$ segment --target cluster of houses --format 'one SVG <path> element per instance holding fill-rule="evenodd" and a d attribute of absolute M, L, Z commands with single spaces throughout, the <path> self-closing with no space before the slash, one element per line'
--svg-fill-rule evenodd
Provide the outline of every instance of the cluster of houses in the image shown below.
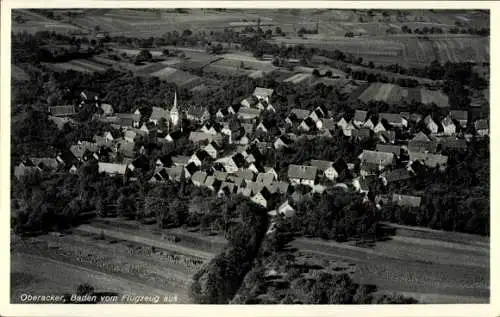
<path fill-rule="evenodd" d="M 78 142 L 65 153 L 59 153 L 56 158 L 31 158 L 14 167 L 17 178 L 35 169 L 46 171 L 62 170 L 66 172 L 75 172 L 83 161 L 94 159 L 98 161 L 99 171 L 112 175 L 128 175 L 133 177 L 135 170 L 145 164 L 138 154 L 146 153 L 144 147 L 137 149 L 136 144 L 137 137 L 149 135 L 154 131 L 158 142 L 174 142 L 184 136 L 197 145 L 197 150 L 189 156 L 170 156 L 157 158 L 155 168 L 150 181 L 154 183 L 169 181 L 190 180 L 195 186 L 206 187 L 221 197 L 234 194 L 242 194 L 261 206 L 269 208 L 269 200 L 275 194 L 291 196 L 298 185 L 309 187 L 311 193 L 322 193 L 329 185 L 366 194 L 375 181 L 385 186 L 414 177 L 414 165 L 418 164 L 431 168 L 445 169 L 448 159 L 443 153 L 447 148 L 466 150 L 472 127 L 478 136 L 489 135 L 488 120 L 483 119 L 470 122 L 467 111 L 453 110 L 439 120 L 414 113 L 388 113 L 370 114 L 366 111 L 356 110 L 352 117 L 339 116 L 319 105 L 314 110 L 292 109 L 285 120 L 287 127 L 271 142 L 266 142 L 255 136 L 256 132 L 266 133 L 269 128 L 260 119 L 262 111 L 276 111 L 271 103 L 273 90 L 258 87 L 251 96 L 242 100 L 239 105 L 219 109 L 212 122 L 207 108 L 190 107 L 184 111 L 179 110 L 176 93 L 170 110 L 154 106 L 150 115 L 144 121 L 145 114 L 138 109 L 132 113 L 115 113 L 110 105 L 102 104 L 96 95 L 82 93 L 83 104 L 94 104 L 102 109 L 97 119 L 111 124 L 114 130 L 95 136 L 93 142 Z M 290 146 L 299 138 L 332 137 L 339 129 L 346 138 L 362 139 L 376 136 L 378 143 L 375 150 L 363 150 L 356 162 L 311 160 L 303 165 L 290 165 L 286 174 L 280 178 L 274 166 L 264 166 L 262 157 L 269 151 L 277 151 Z M 402 206 L 420 207 L 421 198 L 394 193 L 391 197 L 377 197 L 378 204 L 391 203 Z M 67 123 L 76 109 L 65 107 L 51 107 L 51 119 L 60 127 Z M 404 140 L 397 140 L 395 130 L 407 132 L 415 125 L 423 127 L 421 131 Z M 288 199 L 270 214 L 293 215 L 293 209 Z M 187 120 L 199 127 L 196 131 L 185 131 L 182 120 Z M 240 123 L 238 129 L 230 128 L 229 119 L 237 117 Z M 231 150 L 224 147 L 225 142 L 232 145 Z"/>

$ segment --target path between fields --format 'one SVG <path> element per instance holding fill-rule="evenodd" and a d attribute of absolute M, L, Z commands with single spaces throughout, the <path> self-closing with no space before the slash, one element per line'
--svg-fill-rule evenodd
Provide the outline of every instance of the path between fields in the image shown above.
<path fill-rule="evenodd" d="M 139 235 L 135 232 L 129 230 L 121 229 L 117 231 L 109 229 L 98 228 L 88 225 L 81 225 L 75 229 L 94 234 L 99 234 L 103 233 L 104 235 L 112 237 L 118 239 L 130 241 L 142 244 L 156 247 L 171 251 L 176 252 L 183 254 L 188 255 L 199 257 L 206 260 L 210 259 L 215 255 L 212 253 L 206 252 L 199 250 L 182 246 L 164 241 L 158 241 L 159 237 L 153 238 L 147 237 L 143 235 Z"/>
<path fill-rule="evenodd" d="M 123 278 L 98 271 L 67 263 L 36 255 L 15 252 L 11 254 L 11 266 L 13 270 L 31 274 L 35 276 L 40 276 L 67 286 L 68 283 L 77 285 L 85 282 L 90 282 L 96 289 L 96 291 L 113 291 L 121 293 L 119 294 L 141 295 L 145 296 L 150 295 L 166 296 L 171 295 L 177 295 L 184 303 L 187 299 L 176 294 L 140 283 L 131 281 Z M 57 294 L 61 290 L 52 290 Z"/>

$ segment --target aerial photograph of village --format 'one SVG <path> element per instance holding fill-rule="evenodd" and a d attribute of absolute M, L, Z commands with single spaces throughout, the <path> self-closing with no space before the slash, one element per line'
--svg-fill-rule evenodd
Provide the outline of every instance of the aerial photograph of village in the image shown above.
<path fill-rule="evenodd" d="M 11 10 L 10 227 L 10 303 L 26 304 L 490 304 L 490 10 L 374 9 L 93 8 L 12 9 Z"/>

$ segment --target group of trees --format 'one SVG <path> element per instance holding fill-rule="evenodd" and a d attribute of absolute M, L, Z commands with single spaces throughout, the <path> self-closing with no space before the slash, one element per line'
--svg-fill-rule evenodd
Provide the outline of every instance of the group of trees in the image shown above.
<path fill-rule="evenodd" d="M 190 290 L 190 295 L 196 303 L 203 304 L 226 304 L 230 302 L 238 290 L 245 276 L 252 266 L 268 228 L 268 218 L 266 210 L 254 204 L 247 200 L 242 200 L 239 204 L 234 206 L 241 218 L 241 222 L 236 223 L 231 229 L 228 246 L 207 265 L 194 275 L 192 284 Z"/>

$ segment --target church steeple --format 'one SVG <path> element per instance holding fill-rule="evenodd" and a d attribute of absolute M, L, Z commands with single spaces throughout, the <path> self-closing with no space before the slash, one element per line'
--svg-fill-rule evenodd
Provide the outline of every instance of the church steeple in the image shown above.
<path fill-rule="evenodd" d="M 179 112 L 177 104 L 177 92 L 175 91 L 174 99 L 174 103 L 171 110 L 170 111 L 170 120 L 172 121 L 172 125 L 176 127 L 179 121 Z"/>

